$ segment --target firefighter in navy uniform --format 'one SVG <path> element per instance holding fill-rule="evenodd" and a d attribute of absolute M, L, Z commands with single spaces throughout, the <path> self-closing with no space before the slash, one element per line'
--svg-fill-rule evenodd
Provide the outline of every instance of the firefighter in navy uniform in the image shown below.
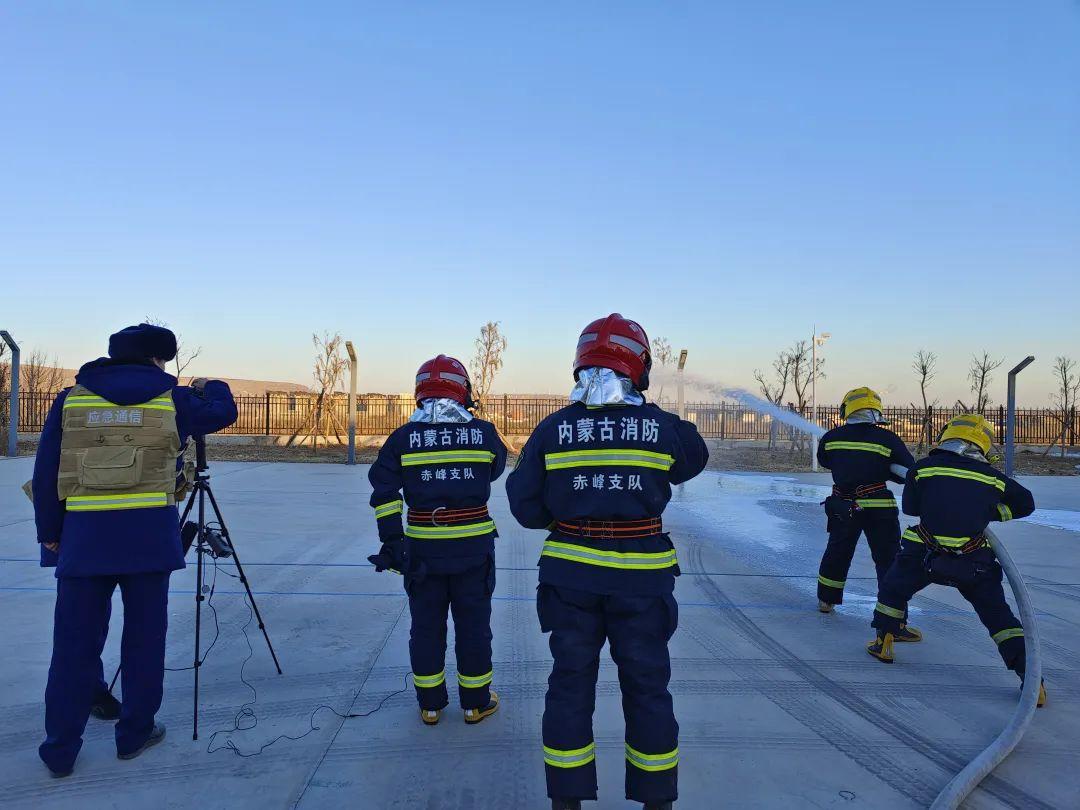
<path fill-rule="evenodd" d="M 870 388 L 863 387 L 847 392 L 841 406 L 841 416 L 846 423 L 829 431 L 821 438 L 818 448 L 818 463 L 831 471 L 834 483 L 832 495 L 824 502 L 828 523 L 828 542 L 820 563 L 817 590 L 819 611 L 829 614 L 835 605 L 842 603 L 846 579 L 860 535 L 865 534 L 880 583 L 900 548 L 900 531 L 896 500 L 886 485 L 887 480 L 903 483 L 904 478 L 889 468 L 895 464 L 907 469 L 914 464 L 914 459 L 904 443 L 896 434 L 886 428 L 880 396 Z M 898 629 L 895 640 L 916 642 L 921 638 L 917 630 L 905 626 Z"/>
<path fill-rule="evenodd" d="M 38 753 L 55 777 L 71 774 L 89 715 L 103 685 L 100 659 L 114 589 L 120 587 L 124 608 L 121 662 L 122 703 L 115 729 L 117 756 L 129 760 L 163 739 L 166 728 L 154 718 L 162 702 L 169 579 L 172 571 L 184 568 L 177 505 L 187 490 L 182 455 L 189 436 L 215 432 L 236 421 L 236 406 L 225 382 L 197 380 L 184 387 L 163 366 L 176 356 L 176 338 L 170 330 L 143 323 L 110 336 L 109 355 L 81 367 L 75 386 L 59 395 L 46 420 L 36 457 L 32 489 L 38 540 L 47 551 L 57 552 L 57 586 L 52 657 L 45 696 L 46 737 Z"/>
<path fill-rule="evenodd" d="M 882 662 L 893 663 L 893 643 L 910 599 L 929 584 L 953 585 L 974 608 L 996 645 L 1005 665 L 1023 679 L 1026 660 L 1023 628 L 1006 601 L 1002 585 L 1003 571 L 984 535 L 990 521 L 1005 521 L 1025 517 L 1035 511 L 1032 493 L 991 466 L 994 436 L 992 426 L 979 414 L 966 414 L 952 418 L 940 437 L 938 447 L 911 467 L 907 475 L 902 504 L 904 513 L 921 519 L 918 524 L 903 531 L 901 551 L 881 583 L 872 624 L 877 634 L 866 650 Z M 1045 688 L 1040 688 L 1038 706 L 1045 703 Z"/>
<path fill-rule="evenodd" d="M 370 503 L 375 512 L 382 547 L 379 554 L 369 557 L 378 571 L 389 570 L 403 574 L 411 612 L 410 659 L 421 718 L 426 725 L 436 725 L 448 700 L 444 669 L 447 634 L 447 611 L 454 617 L 459 698 L 466 724 L 478 723 L 498 710 L 499 697 L 491 688 L 493 676 L 490 621 L 491 599 L 495 584 L 494 542 L 498 532 L 487 508 L 492 484 L 505 470 L 506 449 L 493 424 L 472 416 L 472 387 L 464 366 L 457 360 L 441 354 L 421 366 L 417 374 L 415 392 L 418 407 L 408 422 L 389 436 L 368 474 L 373 490 Z M 406 503 L 408 507 L 404 529 L 401 517 Z"/>
<path fill-rule="evenodd" d="M 523 527 L 550 530 L 539 560 L 538 614 L 542 630 L 549 634 L 553 661 L 543 719 L 543 747 L 548 793 L 554 809 L 579 808 L 581 800 L 596 800 L 597 784 L 592 724 L 600 651 L 607 640 L 619 673 L 625 719 L 625 789 L 627 798 L 652 809 L 669 808 L 677 798 L 678 730 L 668 686 L 670 671 L 668 643 L 677 626 L 677 604 L 673 596 L 674 579 L 679 572 L 675 550 L 660 517 L 671 495 L 671 486 L 691 479 L 703 470 L 709 454 L 694 425 L 643 401 L 651 363 L 648 338 L 639 324 L 614 314 L 591 323 L 579 338 L 574 368 L 576 383 L 567 406 L 541 422 L 525 446 L 506 484 L 511 510 Z"/>

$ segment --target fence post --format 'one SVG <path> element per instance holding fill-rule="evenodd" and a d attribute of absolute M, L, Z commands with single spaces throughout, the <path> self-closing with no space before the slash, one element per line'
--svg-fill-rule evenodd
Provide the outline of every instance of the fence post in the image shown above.
<path fill-rule="evenodd" d="M 11 352 L 10 373 L 10 396 L 8 441 L 7 454 L 11 457 L 17 456 L 18 431 L 19 427 L 20 348 L 8 331 L 0 330 L 0 337 L 8 346 Z"/>
<path fill-rule="evenodd" d="M 264 392 L 264 393 L 265 435 L 269 436 L 270 434 L 271 423 L 270 406 L 270 400 L 271 396 L 269 391 Z"/>
<path fill-rule="evenodd" d="M 509 435 L 509 398 L 508 394 L 504 394 L 503 401 L 503 431 L 504 435 Z"/>
<path fill-rule="evenodd" d="M 1072 408 L 1069 426 L 1069 432 L 1070 436 L 1069 445 L 1074 447 L 1076 443 L 1076 419 L 1077 413 L 1076 406 L 1073 406 Z"/>

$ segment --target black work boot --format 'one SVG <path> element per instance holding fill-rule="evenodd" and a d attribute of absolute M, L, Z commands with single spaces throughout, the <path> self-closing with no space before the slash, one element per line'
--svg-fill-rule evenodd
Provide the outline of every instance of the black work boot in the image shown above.
<path fill-rule="evenodd" d="M 672 810 L 673 802 L 668 801 L 664 802 L 655 802 L 645 803 L 643 810 Z"/>
<path fill-rule="evenodd" d="M 149 737 L 143 745 L 134 751 L 126 754 L 122 754 L 118 752 L 118 758 L 122 760 L 131 760 L 137 757 L 147 749 L 156 745 L 162 741 L 166 734 L 166 729 L 163 723 L 155 722 L 153 728 Z"/>
<path fill-rule="evenodd" d="M 552 810 L 581 810 L 581 801 L 576 799 L 565 799 L 553 798 L 551 801 L 551 806 Z"/>
<path fill-rule="evenodd" d="M 121 711 L 121 702 L 110 692 L 105 692 L 96 697 L 91 708 L 91 715 L 97 719 L 106 720 L 115 720 L 119 718 Z"/>

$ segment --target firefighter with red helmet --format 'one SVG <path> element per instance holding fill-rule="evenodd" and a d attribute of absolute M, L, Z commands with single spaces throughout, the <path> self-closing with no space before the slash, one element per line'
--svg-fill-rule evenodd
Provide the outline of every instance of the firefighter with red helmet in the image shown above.
<path fill-rule="evenodd" d="M 625 719 L 625 786 L 627 799 L 643 803 L 648 810 L 667 808 L 677 799 L 678 731 L 668 687 L 670 672 L 668 643 L 678 624 L 673 580 L 679 573 L 676 551 L 660 517 L 671 496 L 671 487 L 697 476 L 707 464 L 708 450 L 694 425 L 645 401 L 651 363 L 648 337 L 640 325 L 616 313 L 588 324 L 578 340 L 571 404 L 542 421 L 523 448 L 518 464 L 506 482 L 511 510 L 523 527 L 549 530 L 539 561 L 538 615 L 554 658 L 543 718 L 543 747 L 548 793 L 556 810 L 571 810 L 598 796 L 592 719 L 601 648 L 607 640 L 619 673 Z"/>
<path fill-rule="evenodd" d="M 421 718 L 426 725 L 437 725 L 448 700 L 445 672 L 448 609 L 454 616 L 459 697 L 466 724 L 475 724 L 497 711 L 500 699 L 491 688 L 493 675 L 490 626 L 491 598 L 495 583 L 494 542 L 498 532 L 487 508 L 492 483 L 504 472 L 507 451 L 493 424 L 472 415 L 472 387 L 466 369 L 458 360 L 441 354 L 423 364 L 417 373 L 415 392 L 417 408 L 407 423 L 390 434 L 368 474 L 373 490 L 370 501 L 375 513 L 382 547 L 379 554 L 369 557 L 379 571 L 390 570 L 403 575 L 411 612 L 410 659 Z"/>

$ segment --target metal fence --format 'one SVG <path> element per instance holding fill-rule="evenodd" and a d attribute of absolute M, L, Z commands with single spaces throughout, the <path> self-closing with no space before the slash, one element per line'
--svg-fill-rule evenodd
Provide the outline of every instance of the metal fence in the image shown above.
<path fill-rule="evenodd" d="M 283 392 L 252 396 L 237 396 L 238 420 L 221 433 L 243 435 L 289 435 L 309 432 L 317 399 L 313 394 Z M 796 430 L 738 404 L 715 403 L 687 403 L 687 416 L 705 437 L 733 440 L 777 440 L 792 440 Z M 528 435 L 539 422 L 566 404 L 565 397 L 530 397 L 504 395 L 485 398 L 480 415 L 496 424 L 505 435 Z M 368 394 L 357 397 L 357 432 L 361 435 L 386 435 L 406 421 L 416 405 L 409 396 Z M 909 443 L 918 443 L 921 434 L 935 437 L 950 417 L 962 412 L 957 408 L 931 408 L 925 419 L 920 408 L 885 408 L 893 430 Z M 1017 409 L 1016 437 L 1019 444 L 1045 445 L 1060 442 L 1063 421 L 1060 409 Z M 20 432 L 35 433 L 41 430 L 56 394 L 24 392 L 20 394 Z M 343 434 L 347 424 L 347 398 L 344 394 L 335 396 L 325 404 Z M 1076 447 L 1080 425 L 1075 408 L 1065 419 L 1065 444 Z M 818 423 L 827 428 L 839 424 L 839 406 L 818 406 Z M 995 425 L 999 440 L 1003 440 L 1005 429 L 1005 408 L 996 407 L 985 410 L 984 416 Z M 661 401 L 661 406 L 674 411 L 674 402 Z M 0 411 L 5 407 L 7 397 L 0 395 Z M 800 415 L 810 418 L 808 407 Z"/>

